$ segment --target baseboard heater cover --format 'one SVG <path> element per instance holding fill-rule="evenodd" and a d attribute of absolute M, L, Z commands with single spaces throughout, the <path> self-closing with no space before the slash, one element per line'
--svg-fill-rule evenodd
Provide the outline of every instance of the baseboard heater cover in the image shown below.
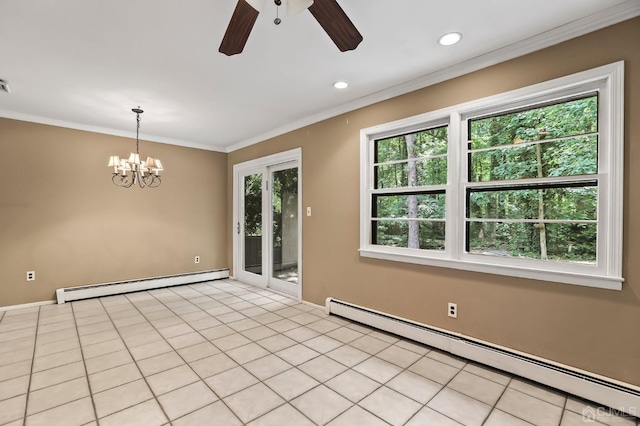
<path fill-rule="evenodd" d="M 331 298 L 326 298 L 326 313 L 347 318 L 430 346 L 473 361 L 529 379 L 620 411 L 636 417 L 640 408 L 640 388 L 630 384 L 621 382 L 528 354 L 522 353 L 455 333 L 349 303 Z"/>
<path fill-rule="evenodd" d="M 71 301 L 104 296 L 155 289 L 172 286 L 197 283 L 228 278 L 229 274 L 228 268 L 215 270 L 150 278 L 119 282 L 63 288 L 56 290 L 57 303 L 60 304 Z"/>

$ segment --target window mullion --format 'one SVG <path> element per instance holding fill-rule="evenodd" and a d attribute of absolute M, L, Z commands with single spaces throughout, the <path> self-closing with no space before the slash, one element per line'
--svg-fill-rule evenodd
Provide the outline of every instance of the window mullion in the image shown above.
<path fill-rule="evenodd" d="M 595 174 L 591 175 L 564 176 L 554 177 L 532 178 L 509 180 L 499 180 L 479 182 L 465 182 L 465 189 L 503 188 L 516 188 L 529 185 L 552 185 L 554 184 L 588 182 L 597 181 L 601 178 L 601 174 Z"/>
<path fill-rule="evenodd" d="M 446 242 L 448 257 L 456 260 L 460 258 L 460 253 L 463 246 L 461 243 L 462 231 L 461 225 L 464 225 L 464 214 L 461 214 L 461 209 L 464 203 L 460 203 L 460 195 L 462 187 L 464 181 L 463 176 L 464 171 L 463 162 L 463 155 L 466 156 L 462 149 L 460 141 L 466 139 L 466 133 L 462 128 L 461 115 L 457 112 L 451 112 L 450 116 L 448 154 L 448 176 L 446 198 L 446 218 L 447 220 L 445 228 Z"/>
<path fill-rule="evenodd" d="M 406 193 L 426 193 L 424 194 L 433 193 L 440 193 L 447 190 L 447 185 L 433 185 L 431 186 L 419 186 L 411 187 L 389 188 L 383 188 L 375 189 L 371 190 L 371 194 L 376 195 L 388 195 L 396 194 L 400 195 Z"/>

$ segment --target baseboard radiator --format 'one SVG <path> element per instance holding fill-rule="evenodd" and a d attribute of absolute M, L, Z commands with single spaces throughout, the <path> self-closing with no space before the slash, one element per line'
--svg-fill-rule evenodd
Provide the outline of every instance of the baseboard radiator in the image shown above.
<path fill-rule="evenodd" d="M 179 285 L 197 283 L 228 278 L 229 274 L 228 268 L 208 271 L 158 277 L 127 281 L 74 287 L 56 289 L 57 304 L 60 304 L 71 301 L 104 296 L 147 290 Z"/>
<path fill-rule="evenodd" d="M 532 380 L 620 411 L 637 417 L 640 407 L 640 388 L 630 384 L 621 382 L 530 355 L 454 333 L 335 299 L 326 298 L 326 313 L 339 316 L 398 335 L 476 362 Z"/>

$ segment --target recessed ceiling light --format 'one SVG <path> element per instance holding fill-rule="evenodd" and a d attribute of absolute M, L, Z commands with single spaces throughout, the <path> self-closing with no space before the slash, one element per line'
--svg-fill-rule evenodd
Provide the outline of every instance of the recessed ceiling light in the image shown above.
<path fill-rule="evenodd" d="M 334 87 L 338 89 L 344 89 L 348 87 L 348 83 L 343 81 L 338 81 L 333 84 Z"/>
<path fill-rule="evenodd" d="M 463 34 L 456 32 L 451 32 L 453 33 L 449 33 L 442 35 L 438 40 L 439 45 L 448 46 L 458 43 L 461 39 Z"/>

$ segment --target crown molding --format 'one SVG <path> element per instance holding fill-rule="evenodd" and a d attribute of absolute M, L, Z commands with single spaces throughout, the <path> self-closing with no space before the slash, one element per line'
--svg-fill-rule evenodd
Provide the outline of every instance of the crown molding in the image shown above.
<path fill-rule="evenodd" d="M 33 115 L 13 112 L 6 110 L 0 110 L 0 118 L 10 119 L 60 127 L 115 136 L 131 138 L 136 138 L 135 132 L 125 131 L 103 127 L 83 124 Z M 146 134 L 140 134 L 139 138 L 145 141 L 154 142 L 210 151 L 223 152 L 227 152 L 224 147 L 210 145 Z"/>
<path fill-rule="evenodd" d="M 408 93 L 522 56 L 633 18 L 640 15 L 640 2 L 635 0 L 628 1 L 529 38 L 420 77 L 344 104 L 317 114 L 312 115 L 229 146 L 225 151 L 228 153 L 262 142 L 266 140 L 336 116 Z"/>

